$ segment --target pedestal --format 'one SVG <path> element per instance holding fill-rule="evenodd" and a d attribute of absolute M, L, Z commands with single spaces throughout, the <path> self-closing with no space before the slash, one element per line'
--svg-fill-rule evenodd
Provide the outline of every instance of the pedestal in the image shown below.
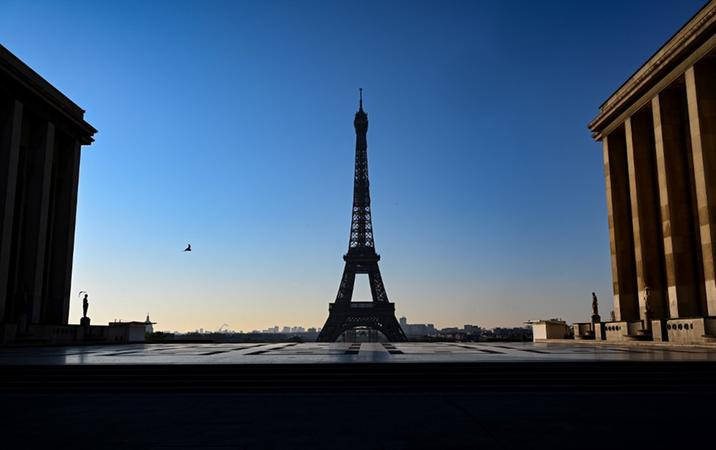
<path fill-rule="evenodd" d="M 602 323 L 597 322 L 593 324 L 594 328 L 595 341 L 596 340 L 597 340 L 601 341 L 606 339 L 605 330 L 605 325 Z"/>
<path fill-rule="evenodd" d="M 88 317 L 82 317 L 80 323 L 80 325 L 84 328 L 89 328 L 90 324 L 90 318 Z"/>
<path fill-rule="evenodd" d="M 601 322 L 600 315 L 592 315 L 592 323 L 596 324 Z"/>

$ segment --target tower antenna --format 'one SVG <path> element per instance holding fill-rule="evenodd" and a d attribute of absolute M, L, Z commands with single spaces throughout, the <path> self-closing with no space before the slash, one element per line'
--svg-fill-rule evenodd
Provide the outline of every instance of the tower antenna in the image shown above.
<path fill-rule="evenodd" d="M 362 112 L 363 108 L 362 97 L 362 88 L 359 88 L 359 98 L 360 96 L 359 104 L 359 108 Z"/>

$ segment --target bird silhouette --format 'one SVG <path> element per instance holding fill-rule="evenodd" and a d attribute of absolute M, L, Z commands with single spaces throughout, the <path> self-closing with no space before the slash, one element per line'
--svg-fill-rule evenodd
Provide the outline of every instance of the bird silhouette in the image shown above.
<path fill-rule="evenodd" d="M 184 249 L 184 252 L 188 252 L 192 251 L 191 244 L 188 244 L 186 249 Z"/>

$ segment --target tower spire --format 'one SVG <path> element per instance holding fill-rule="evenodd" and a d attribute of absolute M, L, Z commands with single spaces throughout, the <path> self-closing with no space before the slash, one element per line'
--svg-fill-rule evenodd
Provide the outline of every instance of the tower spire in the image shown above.
<path fill-rule="evenodd" d="M 356 136 L 355 167 L 353 208 L 349 253 L 361 253 L 366 252 L 375 253 L 374 246 L 371 216 L 367 153 L 367 141 L 368 119 L 367 115 L 363 109 L 362 100 L 362 88 L 359 88 L 360 101 L 359 105 L 360 109 L 355 115 L 354 124 Z"/>

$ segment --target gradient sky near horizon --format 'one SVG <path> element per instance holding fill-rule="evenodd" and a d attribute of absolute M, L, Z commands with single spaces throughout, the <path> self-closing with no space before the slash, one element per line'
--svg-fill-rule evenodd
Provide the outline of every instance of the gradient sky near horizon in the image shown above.
<path fill-rule="evenodd" d="M 704 0 L 567 2 L 563 1 L 317 2 L 151 1 L 99 2 L 0 0 L 0 42 L 84 109 L 87 120 L 99 130 L 94 144 L 82 153 L 70 322 L 77 323 L 81 315 L 80 289 L 90 293 L 92 323 L 143 319 L 148 312 L 161 330 L 217 329 L 223 324 L 244 331 L 278 325 L 322 326 L 338 287 L 348 244 L 355 138 L 352 122 L 362 86 L 369 120 L 368 146 L 375 236 L 388 296 L 408 322 L 454 325 L 515 326 L 528 319 L 560 316 L 573 322 L 590 318 L 592 290 L 598 294 L 603 318 L 611 308 L 611 276 L 601 145 L 592 141 L 586 125 L 597 113 L 599 105 L 704 4 Z M 357 281 L 357 298 L 368 299 L 367 279 Z M 195 251 L 181 252 L 189 241 Z"/>

